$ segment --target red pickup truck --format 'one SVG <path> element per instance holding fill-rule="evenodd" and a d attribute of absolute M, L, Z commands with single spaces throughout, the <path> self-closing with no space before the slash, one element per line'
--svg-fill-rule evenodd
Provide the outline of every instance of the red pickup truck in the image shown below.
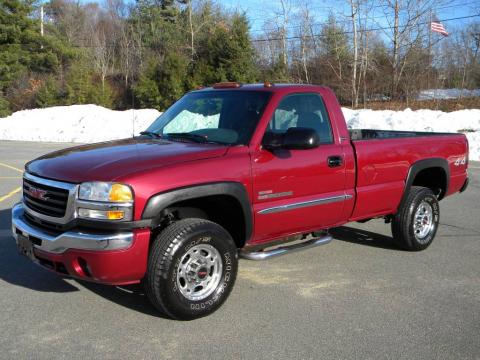
<path fill-rule="evenodd" d="M 393 237 L 403 249 L 415 251 L 425 249 L 431 244 L 439 224 L 439 199 L 465 190 L 468 184 L 468 142 L 463 134 L 425 133 L 404 131 L 348 130 L 340 107 L 333 92 L 325 87 L 306 85 L 290 85 L 219 83 L 212 87 L 190 92 L 163 113 L 140 137 L 75 147 L 45 155 L 26 164 L 23 182 L 23 200 L 12 209 L 12 228 L 19 250 L 37 263 L 62 275 L 105 284 L 119 285 L 143 282 L 147 296 L 157 309 L 176 319 L 192 319 L 212 313 L 226 300 L 236 280 L 238 257 L 259 260 L 301 249 L 328 243 L 331 239 L 328 229 L 353 221 L 363 221 L 380 217 L 391 223 Z"/>

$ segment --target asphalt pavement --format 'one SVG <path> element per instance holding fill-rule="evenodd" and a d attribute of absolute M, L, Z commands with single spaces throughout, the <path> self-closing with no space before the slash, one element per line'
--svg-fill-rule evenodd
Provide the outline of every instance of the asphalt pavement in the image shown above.
<path fill-rule="evenodd" d="M 480 359 L 480 163 L 472 163 L 470 171 L 471 182 L 467 192 L 450 197 L 441 202 L 441 224 L 434 242 L 425 252 L 411 253 L 400 250 L 393 244 L 389 226 L 379 219 L 363 224 L 354 223 L 332 231 L 336 240 L 327 245 L 261 262 L 242 260 L 235 288 L 222 308 L 211 316 L 188 322 L 173 321 L 159 316 L 144 295 L 140 286 L 112 287 L 86 283 L 60 277 L 39 267 L 17 254 L 14 240 L 10 233 L 10 213 L 12 205 L 20 200 L 21 173 L 24 163 L 40 155 L 70 145 L 27 142 L 0 141 L 0 359 L 100 358 L 123 359 L 389 359 Z"/>

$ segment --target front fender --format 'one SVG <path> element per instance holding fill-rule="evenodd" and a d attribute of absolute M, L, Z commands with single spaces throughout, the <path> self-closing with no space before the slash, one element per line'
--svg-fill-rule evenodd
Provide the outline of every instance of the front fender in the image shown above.
<path fill-rule="evenodd" d="M 149 198 L 142 214 L 142 219 L 146 220 L 158 217 L 161 212 L 172 204 L 182 201 L 217 195 L 225 195 L 233 197 L 240 203 L 243 213 L 245 221 L 245 242 L 251 237 L 253 229 L 253 220 L 252 209 L 247 190 L 242 184 L 235 182 L 217 182 L 215 183 L 201 184 L 168 191 L 157 194 Z"/>

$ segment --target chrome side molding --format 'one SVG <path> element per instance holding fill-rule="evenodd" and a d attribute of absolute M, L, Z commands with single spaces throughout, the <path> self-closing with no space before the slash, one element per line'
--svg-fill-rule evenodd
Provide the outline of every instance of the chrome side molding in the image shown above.
<path fill-rule="evenodd" d="M 330 235 L 327 235 L 291 245 L 289 245 L 280 247 L 267 251 L 250 252 L 243 250 L 243 249 L 239 251 L 239 256 L 244 259 L 253 260 L 265 260 L 274 257 L 280 256 L 289 253 L 319 246 L 327 244 L 332 241 L 332 237 Z"/>
<path fill-rule="evenodd" d="M 334 202 L 343 201 L 352 198 L 352 195 L 348 194 L 343 195 L 335 196 L 306 201 L 282 205 L 268 208 L 258 211 L 258 214 L 267 214 L 285 211 L 291 210 L 299 208 L 307 207 L 330 203 Z"/>

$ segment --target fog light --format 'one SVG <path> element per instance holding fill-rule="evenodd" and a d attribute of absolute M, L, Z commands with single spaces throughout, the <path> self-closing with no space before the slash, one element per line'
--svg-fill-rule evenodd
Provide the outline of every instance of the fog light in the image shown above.
<path fill-rule="evenodd" d="M 105 220 L 119 220 L 123 219 L 125 215 L 124 211 L 114 210 L 116 211 L 111 211 L 95 210 L 89 209 L 79 208 L 78 213 L 80 218 L 87 218 Z"/>

